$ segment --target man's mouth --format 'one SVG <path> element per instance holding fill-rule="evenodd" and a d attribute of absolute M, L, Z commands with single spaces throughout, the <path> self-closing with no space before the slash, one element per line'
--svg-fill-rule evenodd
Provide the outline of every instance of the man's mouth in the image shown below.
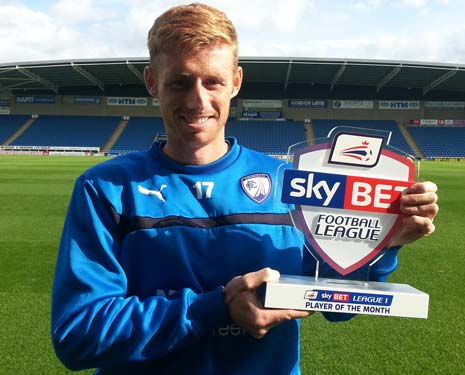
<path fill-rule="evenodd" d="M 209 120 L 210 117 L 206 116 L 195 117 L 181 116 L 185 122 L 186 122 L 190 124 L 196 124 L 201 125 L 205 123 Z"/>

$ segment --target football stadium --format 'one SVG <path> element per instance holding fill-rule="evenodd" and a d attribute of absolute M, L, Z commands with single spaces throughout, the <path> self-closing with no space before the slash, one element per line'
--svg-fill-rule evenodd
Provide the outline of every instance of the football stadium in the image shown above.
<path fill-rule="evenodd" d="M 289 145 L 305 141 L 310 145 L 325 137 L 332 128 L 339 126 L 384 130 L 391 134 L 390 145 L 412 156 L 417 162 L 416 180 L 433 181 L 439 186 L 440 212 L 435 220 L 436 232 L 430 237 L 405 246 L 400 252 L 398 269 L 389 278 L 390 282 L 410 284 L 430 295 L 428 319 L 418 319 L 361 315 L 346 323 L 329 323 L 319 313 L 302 322 L 301 365 L 303 374 L 465 374 L 465 322 L 463 228 L 465 172 L 465 66 L 450 64 L 368 60 L 242 57 L 239 62 L 244 71 L 244 82 L 238 96 L 232 101 L 226 135 L 236 137 L 241 144 L 279 158 L 287 158 Z M 0 270 L 1 274 L 0 291 L 0 374 L 64 374 L 68 372 L 54 355 L 50 338 L 50 308 L 51 290 L 58 244 L 74 181 L 87 167 L 122 154 L 148 148 L 154 140 L 163 140 L 165 136 L 158 100 L 148 96 L 144 84 L 143 71 L 149 59 L 129 59 L 61 60 L 0 65 Z"/>

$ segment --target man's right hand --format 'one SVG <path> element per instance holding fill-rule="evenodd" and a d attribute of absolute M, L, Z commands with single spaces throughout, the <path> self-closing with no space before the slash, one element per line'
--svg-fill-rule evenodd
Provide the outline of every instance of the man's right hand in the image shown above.
<path fill-rule="evenodd" d="M 228 308 L 230 317 L 233 322 L 243 328 L 251 335 L 256 338 L 262 338 L 272 328 L 285 321 L 296 318 L 303 318 L 313 314 L 313 311 L 307 311 L 283 309 L 265 309 L 257 298 L 257 288 L 265 282 L 278 280 L 280 276 L 279 272 L 270 268 L 264 268 L 258 271 L 235 277 L 227 283 L 223 290 L 224 301 Z"/>

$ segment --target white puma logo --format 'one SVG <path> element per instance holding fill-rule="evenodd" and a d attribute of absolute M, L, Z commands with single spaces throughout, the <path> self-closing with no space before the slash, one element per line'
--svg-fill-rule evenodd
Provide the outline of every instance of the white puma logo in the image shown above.
<path fill-rule="evenodd" d="M 165 198 L 164 197 L 162 194 L 162 190 L 168 186 L 166 184 L 162 184 L 159 190 L 153 190 L 147 189 L 139 185 L 138 186 L 138 191 L 143 194 L 148 195 L 154 195 L 160 200 L 163 202 L 165 202 Z"/>

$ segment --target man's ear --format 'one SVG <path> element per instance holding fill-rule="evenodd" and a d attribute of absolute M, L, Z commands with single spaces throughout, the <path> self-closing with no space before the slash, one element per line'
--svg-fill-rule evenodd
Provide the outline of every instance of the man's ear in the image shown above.
<path fill-rule="evenodd" d="M 157 87 L 157 81 L 154 73 L 151 67 L 147 65 L 144 69 L 144 80 L 146 88 L 148 92 L 152 97 L 156 97 L 158 96 Z"/>
<path fill-rule="evenodd" d="M 235 97 L 238 93 L 241 87 L 243 76 L 243 71 L 241 67 L 239 66 L 238 66 L 235 73 L 233 80 L 233 89 L 231 94 L 231 98 Z"/>

